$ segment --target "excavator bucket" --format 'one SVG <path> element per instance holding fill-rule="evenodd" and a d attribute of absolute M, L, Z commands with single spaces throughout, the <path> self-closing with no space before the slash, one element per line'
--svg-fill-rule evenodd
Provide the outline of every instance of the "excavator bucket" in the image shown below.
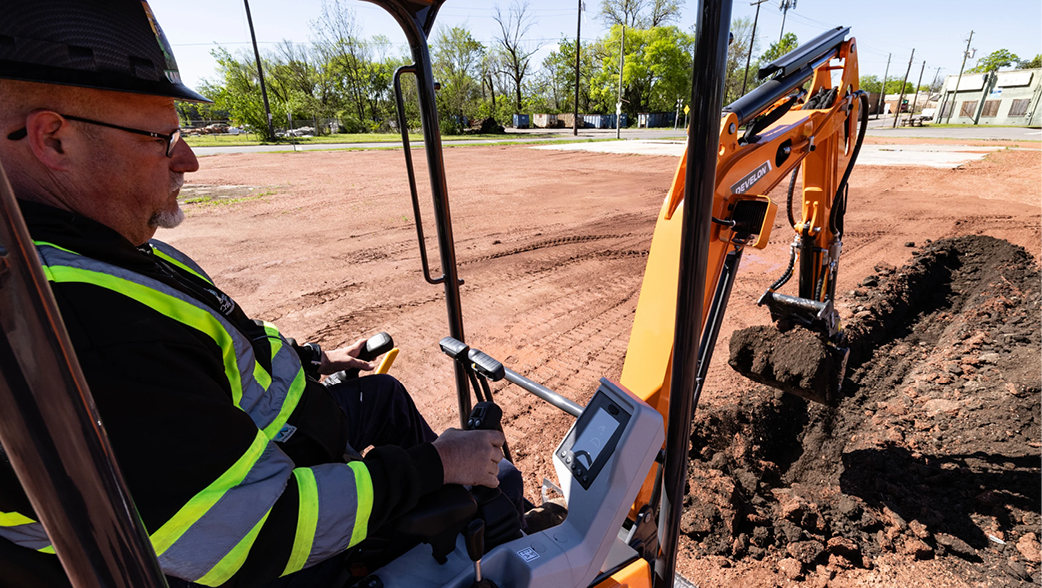
<path fill-rule="evenodd" d="M 822 333 L 802 326 L 792 326 L 785 330 L 773 325 L 761 325 L 736 331 L 731 335 L 729 365 L 747 378 L 818 403 L 834 406 L 838 403 L 840 389 L 845 373 L 849 349 L 839 346 Z"/>

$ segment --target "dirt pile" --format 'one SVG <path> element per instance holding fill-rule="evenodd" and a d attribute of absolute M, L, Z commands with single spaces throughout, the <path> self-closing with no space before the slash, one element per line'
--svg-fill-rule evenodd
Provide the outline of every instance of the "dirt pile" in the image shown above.
<path fill-rule="evenodd" d="M 697 414 L 692 437 L 692 464 L 681 530 L 693 540 L 693 556 L 721 556 L 723 565 L 746 558 L 771 562 L 783 576 L 798 579 L 851 568 L 872 567 L 874 559 L 887 552 L 912 559 L 942 558 L 953 568 L 1004 586 L 1039 580 L 1040 460 L 1040 291 L 1038 266 L 1022 248 L 986 236 L 969 236 L 928 244 L 902 269 L 882 264 L 845 298 L 855 300 L 847 330 L 852 350 L 842 400 L 837 408 L 824 407 L 762 387 L 749 392 L 737 403 L 713 406 Z"/>

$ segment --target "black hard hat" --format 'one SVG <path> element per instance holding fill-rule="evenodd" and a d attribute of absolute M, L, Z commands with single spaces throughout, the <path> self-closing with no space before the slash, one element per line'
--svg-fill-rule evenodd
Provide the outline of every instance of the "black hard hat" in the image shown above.
<path fill-rule="evenodd" d="M 163 96 L 194 102 L 211 102 L 183 84 L 169 43 L 145 0 L 4 0 L 0 13 L 0 78 Z"/>

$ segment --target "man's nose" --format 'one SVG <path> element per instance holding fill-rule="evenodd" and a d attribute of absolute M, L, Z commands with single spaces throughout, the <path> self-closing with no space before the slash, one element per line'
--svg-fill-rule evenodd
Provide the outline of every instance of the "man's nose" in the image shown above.
<path fill-rule="evenodd" d="M 198 160 L 194 152 L 184 139 L 180 138 L 174 148 L 171 158 L 171 170 L 181 173 L 189 173 L 197 171 L 199 168 Z"/>

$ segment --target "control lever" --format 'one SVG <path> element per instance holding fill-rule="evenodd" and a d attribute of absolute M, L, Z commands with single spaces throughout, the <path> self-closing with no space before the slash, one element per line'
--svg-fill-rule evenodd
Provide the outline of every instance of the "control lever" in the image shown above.
<path fill-rule="evenodd" d="M 385 332 L 381 332 L 367 339 L 366 344 L 359 353 L 358 359 L 369 362 L 390 351 L 394 348 L 393 340 L 389 334 Z M 351 368 L 346 370 L 342 370 L 328 377 L 325 382 L 327 386 L 359 377 L 360 371 L 358 368 Z"/>
<path fill-rule="evenodd" d="M 482 519 L 486 528 L 488 544 L 493 547 L 507 541 L 512 540 L 521 536 L 521 516 L 516 507 L 500 488 L 490 488 L 482 486 L 474 486 L 471 492 L 478 506 L 478 518 Z M 502 409 L 494 403 L 485 401 L 477 404 L 469 415 L 466 425 L 467 430 L 501 430 Z"/>
<path fill-rule="evenodd" d="M 471 588 L 498 588 L 495 583 L 488 579 L 483 579 L 481 571 L 481 559 L 484 554 L 484 538 L 485 524 L 482 519 L 474 519 L 464 531 L 464 539 L 468 555 L 474 563 L 475 573 L 475 580 Z"/>

